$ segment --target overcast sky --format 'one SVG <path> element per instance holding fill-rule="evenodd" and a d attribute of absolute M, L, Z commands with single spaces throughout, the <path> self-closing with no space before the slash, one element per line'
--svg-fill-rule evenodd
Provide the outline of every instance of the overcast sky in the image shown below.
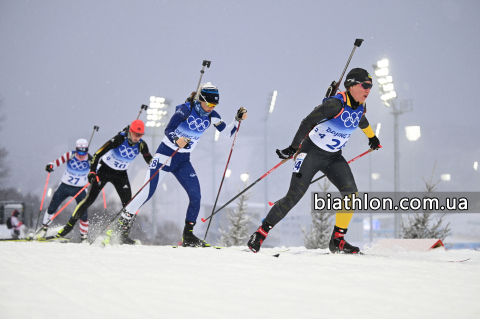
<path fill-rule="evenodd" d="M 0 5 L 0 95 L 4 99 L 0 112 L 7 118 L 2 124 L 0 144 L 9 151 L 8 161 L 11 171 L 9 186 L 41 194 L 45 183 L 45 165 L 73 148 L 77 138 L 89 139 L 94 125 L 101 126 L 92 141 L 91 153 L 136 118 L 141 104 L 147 104 L 151 95 L 167 97 L 175 105 L 181 104 L 198 83 L 202 60 L 213 61 L 203 78 L 220 88 L 220 104 L 216 110 L 229 123 L 240 106 L 248 108 L 250 118 L 241 125 L 230 165 L 232 172 L 221 198 L 227 201 L 242 184 L 238 176 L 248 170 L 252 182 L 279 162 L 274 150 L 289 145 L 302 119 L 321 101 L 330 82 L 339 78 L 357 37 L 366 40 L 356 51 L 349 68 L 362 67 L 373 73 L 372 63 L 388 57 L 399 101 L 412 100 L 413 111 L 400 116 L 399 127 L 401 191 L 417 191 L 422 189 L 422 176 L 429 177 L 436 160 L 435 180 L 442 174 L 451 174 L 451 181 L 438 184 L 441 191 L 480 191 L 480 171 L 473 170 L 473 164 L 480 161 L 477 95 L 479 68 L 480 1 L 131 1 L 15 1 L 1 0 Z M 381 102 L 376 82 L 367 101 L 367 117 L 374 130 L 378 122 L 382 124 L 379 136 L 383 149 L 356 161 L 352 168 L 359 190 L 393 190 L 393 115 Z M 211 128 L 204 136 L 192 156 L 202 187 L 204 201 L 213 201 L 221 179 L 232 140 L 225 139 L 214 143 Z M 268 178 L 268 198 L 275 200 L 283 196 L 288 188 L 292 163 L 287 163 Z M 347 161 L 368 149 L 368 140 L 359 129 L 343 150 Z M 135 191 L 142 185 L 146 164 L 139 158 L 129 170 Z M 404 126 L 421 125 L 421 138 L 415 142 L 407 141 Z M 275 90 L 279 91 L 274 112 L 266 118 L 270 95 Z M 254 187 L 254 202 L 263 202 L 264 184 Z M 49 185 L 57 185 L 63 172 L 64 166 L 52 174 Z M 178 188 L 177 180 L 168 176 L 165 187 Z M 370 173 L 380 173 L 380 179 L 369 182 Z M 157 149 L 159 138 L 152 146 L 151 137 L 146 136 L 150 148 Z M 187 196 L 180 192 L 179 199 L 186 200 Z"/>

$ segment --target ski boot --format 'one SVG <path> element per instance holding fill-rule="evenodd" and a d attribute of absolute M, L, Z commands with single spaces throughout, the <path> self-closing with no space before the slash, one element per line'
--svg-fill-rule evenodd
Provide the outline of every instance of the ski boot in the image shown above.
<path fill-rule="evenodd" d="M 47 232 L 48 228 L 48 226 L 47 225 L 43 225 L 40 231 L 34 236 L 34 240 L 37 240 L 41 238 L 44 238 Z"/>
<path fill-rule="evenodd" d="M 210 244 L 206 243 L 205 241 L 200 239 L 193 234 L 193 227 L 194 227 L 196 223 L 185 220 L 185 225 L 182 237 L 182 246 L 185 247 L 210 247 Z"/>
<path fill-rule="evenodd" d="M 82 245 L 84 243 L 88 243 L 88 235 L 86 234 L 81 234 L 80 239 L 81 237 L 81 241 Z"/>
<path fill-rule="evenodd" d="M 102 243 L 105 246 L 111 243 L 112 239 L 116 237 L 121 232 L 129 229 L 129 225 L 131 220 L 132 220 L 133 214 L 131 214 L 123 208 L 120 215 L 120 217 L 117 222 L 113 224 L 111 228 L 106 231 L 106 236 Z M 128 236 L 128 231 L 127 234 Z"/>
<path fill-rule="evenodd" d="M 257 253 L 260 249 L 261 245 L 268 235 L 268 233 L 273 227 L 264 220 L 263 220 L 262 224 L 251 236 L 247 244 L 248 247 L 252 252 Z"/>
<path fill-rule="evenodd" d="M 137 245 L 141 244 L 139 240 L 134 240 L 128 237 L 128 233 L 122 233 L 120 236 L 120 244 L 123 245 Z"/>
<path fill-rule="evenodd" d="M 140 244 L 142 243 L 138 240 L 133 240 L 128 236 L 131 228 L 131 225 L 128 225 L 125 230 L 124 228 L 120 235 L 120 245 L 126 244 L 127 245 L 135 245 Z"/>
<path fill-rule="evenodd" d="M 58 238 L 64 237 L 69 233 L 71 232 L 76 222 L 76 220 L 72 218 L 70 218 L 69 222 L 61 229 L 60 229 L 55 237 Z"/>
<path fill-rule="evenodd" d="M 336 226 L 334 226 L 334 228 L 329 245 L 329 248 L 332 253 L 336 253 L 355 254 L 360 253 L 360 249 L 357 247 L 351 245 L 347 242 L 344 240 L 344 236 L 347 232 L 347 229 L 340 228 Z"/>

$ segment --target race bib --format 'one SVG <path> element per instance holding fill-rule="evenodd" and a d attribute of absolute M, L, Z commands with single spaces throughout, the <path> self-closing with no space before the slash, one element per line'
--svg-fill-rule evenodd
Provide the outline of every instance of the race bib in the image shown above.
<path fill-rule="evenodd" d="M 294 166 L 293 171 L 294 173 L 298 173 L 300 169 L 303 162 L 307 155 L 307 153 L 299 153 L 297 157 Z"/>
<path fill-rule="evenodd" d="M 152 161 L 149 166 L 150 169 L 156 169 L 158 165 L 158 168 L 166 162 L 165 166 L 170 166 L 170 157 L 159 153 L 156 153 Z"/>

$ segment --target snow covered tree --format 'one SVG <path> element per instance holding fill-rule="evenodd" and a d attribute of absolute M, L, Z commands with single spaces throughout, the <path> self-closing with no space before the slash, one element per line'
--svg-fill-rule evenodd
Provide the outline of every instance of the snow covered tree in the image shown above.
<path fill-rule="evenodd" d="M 430 226 L 432 217 L 434 211 L 430 209 L 426 209 L 421 213 L 415 213 L 413 217 L 408 216 L 408 221 L 404 224 L 402 219 L 401 230 L 401 238 L 412 239 L 437 238 L 443 240 L 450 234 L 449 223 L 444 227 L 442 225 L 446 213 L 442 214 L 439 219 Z M 436 165 L 436 161 L 430 178 L 428 181 L 422 176 L 425 184 L 425 192 L 423 198 L 431 198 L 440 180 L 434 183 L 433 180 L 433 175 Z"/>
<path fill-rule="evenodd" d="M 251 196 L 251 192 L 247 192 L 238 197 L 237 203 L 237 209 L 231 210 L 227 210 L 227 216 L 228 224 L 226 228 L 220 221 L 221 228 L 219 230 L 221 234 L 219 241 L 219 245 L 227 247 L 232 246 L 237 246 L 244 245 L 251 234 L 252 225 L 251 221 L 254 215 L 248 215 L 248 200 Z M 247 186 L 245 182 L 245 187 Z"/>
<path fill-rule="evenodd" d="M 333 217 L 336 211 L 324 209 L 320 210 L 315 210 L 314 211 L 312 207 L 311 214 L 312 220 L 312 224 L 309 230 L 307 230 L 302 226 L 303 237 L 305 246 L 308 249 L 316 249 L 320 248 L 323 249 L 327 248 L 329 244 L 332 231 L 333 223 Z M 323 198 L 326 198 L 327 191 L 331 184 L 327 178 L 325 178 L 323 184 L 317 183 L 323 193 Z"/>

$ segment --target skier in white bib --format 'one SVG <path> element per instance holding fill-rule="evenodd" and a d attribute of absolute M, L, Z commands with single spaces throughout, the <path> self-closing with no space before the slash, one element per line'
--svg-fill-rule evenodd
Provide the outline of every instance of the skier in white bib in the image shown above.
<path fill-rule="evenodd" d="M 87 176 L 90 170 L 90 161 L 92 157 L 88 152 L 88 144 L 87 140 L 82 138 L 76 141 L 76 149 L 63 154 L 60 158 L 47 164 L 45 170 L 50 173 L 55 169 L 66 163 L 66 167 L 60 183 L 54 193 L 51 201 L 43 219 L 43 225 L 41 231 L 35 236 L 38 238 L 44 237 L 48 229 L 50 219 L 63 201 L 69 197 L 73 197 L 88 183 Z M 80 232 L 82 241 L 86 240 L 89 226 L 88 213 L 86 210 L 80 218 Z M 78 205 L 84 199 L 87 194 L 86 190 L 78 195 L 75 199 Z"/>
<path fill-rule="evenodd" d="M 365 116 L 366 110 L 365 102 L 372 86 L 372 79 L 366 70 L 359 68 L 354 68 L 347 75 L 344 83 L 346 91 L 324 99 L 321 105 L 315 108 L 302 122 L 290 146 L 285 149 L 276 151 L 278 156 L 282 159 L 287 159 L 297 154 L 294 166 L 289 189 L 286 196 L 278 201 L 271 209 L 256 232 L 251 236 L 247 244 L 252 252 L 258 252 L 268 233 L 276 224 L 282 220 L 304 195 L 316 173 L 320 170 L 337 187 L 342 196 L 350 196 L 358 192 L 356 184 L 350 167 L 342 155 L 342 151 L 351 135 L 357 127 L 361 128 L 369 140 L 369 146 L 376 151 L 380 146 L 380 142 L 370 126 Z M 351 245 L 343 239 L 354 211 L 344 208 L 336 212 L 336 220 L 329 246 L 330 252 L 335 253 L 339 252 L 353 254 L 359 252 L 359 248 Z"/>
<path fill-rule="evenodd" d="M 211 246 L 192 234 L 199 213 L 201 197 L 200 186 L 197 175 L 190 161 L 190 154 L 196 146 L 205 130 L 212 125 L 223 135 L 227 137 L 233 136 L 237 129 L 239 121 L 247 119 L 247 110 L 242 107 L 238 110 L 233 121 L 228 125 L 224 123 L 220 116 L 214 109 L 219 104 L 219 93 L 217 87 L 208 83 L 202 85 L 198 97 L 194 98 L 194 92 L 187 102 L 176 107 L 176 111 L 170 120 L 165 130 L 165 137 L 159 146 L 145 178 L 146 183 L 167 160 L 167 164 L 162 169 L 124 209 L 116 226 L 115 233 L 129 224 L 133 216 L 138 210 L 143 205 L 152 197 L 160 180 L 162 180 L 166 174 L 171 173 L 175 176 L 187 193 L 189 198 L 189 203 L 186 214 L 185 225 L 182 238 L 182 246 L 204 247 Z M 179 151 L 170 160 L 169 157 L 180 147 Z"/>

